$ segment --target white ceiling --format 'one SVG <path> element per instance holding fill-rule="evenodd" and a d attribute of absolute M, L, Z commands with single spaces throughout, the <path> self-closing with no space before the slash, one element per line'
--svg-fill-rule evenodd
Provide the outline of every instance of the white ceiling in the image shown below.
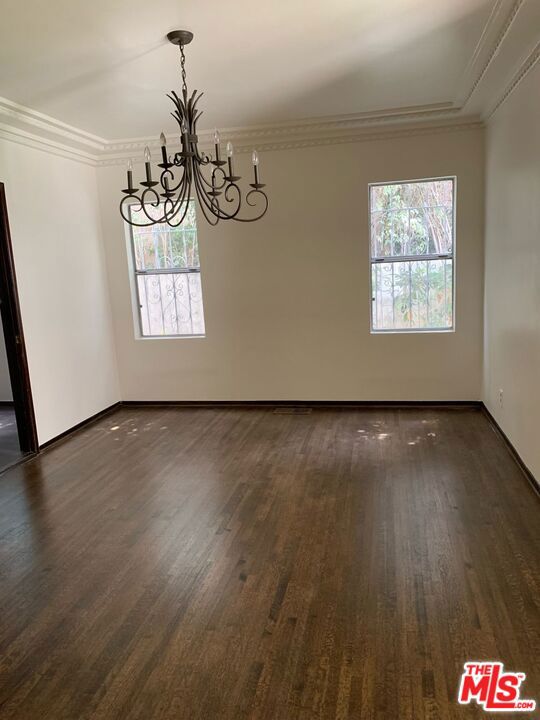
<path fill-rule="evenodd" d="M 3 21 L 0 27 L 0 95 L 107 140 L 159 134 L 160 130 L 174 127 L 165 93 L 179 86 L 179 51 L 163 38 L 170 29 L 185 28 L 194 31 L 195 41 L 186 48 L 189 88 L 204 90 L 202 128 L 232 127 L 454 102 L 463 90 L 463 83 L 491 14 L 504 0 L 275 0 L 259 2 L 252 0 L 54 0 L 2 0 Z"/>

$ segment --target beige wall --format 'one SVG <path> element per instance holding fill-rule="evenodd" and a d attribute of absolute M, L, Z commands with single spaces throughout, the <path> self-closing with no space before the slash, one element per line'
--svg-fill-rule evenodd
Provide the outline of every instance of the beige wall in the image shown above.
<path fill-rule="evenodd" d="M 102 242 L 95 169 L 79 163 L 5 141 L 0 141 L 0 181 L 5 183 L 19 292 L 39 438 L 41 444 L 120 399 Z"/>
<path fill-rule="evenodd" d="M 251 225 L 224 222 L 214 229 L 198 221 L 207 338 L 203 339 L 136 340 L 134 334 L 124 230 L 118 212 L 119 190 L 126 185 L 124 167 L 100 167 L 98 174 L 122 398 L 128 400 L 251 400 L 255 399 L 418 400 L 468 400 L 480 398 L 482 363 L 483 187 L 483 130 L 473 129 L 355 143 L 263 153 L 261 159 L 261 173 L 268 186 L 272 206 L 264 220 Z M 367 183 L 438 176 L 457 175 L 457 318 L 456 333 L 369 335 L 369 297 Z M 248 172 L 249 154 L 238 157 L 239 167 Z"/>
<path fill-rule="evenodd" d="M 486 251 L 485 288 L 485 350 L 484 401 L 535 476 L 540 479 L 540 445 L 538 441 L 540 421 L 540 92 L 540 66 L 536 66 L 525 78 L 488 123 L 487 140 Z M 502 405 L 498 397 L 501 388 L 504 392 Z"/>

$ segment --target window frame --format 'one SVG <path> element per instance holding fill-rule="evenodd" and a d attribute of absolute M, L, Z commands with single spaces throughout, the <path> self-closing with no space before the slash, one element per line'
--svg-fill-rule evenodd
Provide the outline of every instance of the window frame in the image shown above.
<path fill-rule="evenodd" d="M 204 316 L 204 300 L 202 300 L 205 333 L 176 334 L 168 335 L 147 335 L 143 334 L 142 308 L 139 290 L 138 276 L 143 276 L 165 274 L 171 275 L 192 274 L 200 274 L 201 296 L 203 296 L 202 275 L 202 265 L 197 268 L 160 268 L 152 270 L 139 270 L 137 267 L 133 232 L 135 227 L 124 221 L 126 241 L 128 245 L 128 266 L 135 334 L 135 340 L 169 340 L 206 339 L 206 320 Z M 196 221 L 197 244 L 198 246 L 198 220 L 196 210 L 197 205 L 194 198 L 189 198 L 186 202 L 194 202 Z M 139 201 L 134 201 L 128 205 L 131 214 L 131 205 L 138 205 Z"/>
<path fill-rule="evenodd" d="M 391 180 L 372 182 L 368 183 L 368 246 L 369 260 L 368 264 L 369 280 L 368 284 L 369 292 L 369 310 L 370 334 L 377 335 L 400 334 L 429 334 L 452 333 L 456 332 L 456 243 L 457 195 L 457 175 L 444 175 L 432 177 L 403 180 Z M 451 181 L 453 202 L 452 213 L 452 253 L 423 255 L 403 256 L 398 259 L 374 259 L 372 255 L 372 225 L 371 192 L 372 188 L 389 185 L 400 185 L 431 182 L 437 181 Z M 373 266 L 388 263 L 414 261 L 423 260 L 452 259 L 452 326 L 441 328 L 434 327 L 418 328 L 413 327 L 407 328 L 397 328 L 379 329 L 373 327 L 373 305 L 374 301 L 373 288 Z"/>

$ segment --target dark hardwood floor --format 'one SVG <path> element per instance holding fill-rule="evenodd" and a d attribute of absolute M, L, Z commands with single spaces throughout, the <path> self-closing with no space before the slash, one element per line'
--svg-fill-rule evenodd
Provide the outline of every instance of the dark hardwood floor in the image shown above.
<path fill-rule="evenodd" d="M 465 660 L 502 660 L 509 669 L 528 673 L 522 695 L 540 700 L 540 501 L 481 412 L 473 409 L 325 409 L 299 415 L 274 415 L 272 410 L 123 408 L 0 477 L 0 717 L 4 720 L 188 720 L 352 718 L 391 720 L 487 718 L 478 707 L 457 705 L 458 680 Z"/>

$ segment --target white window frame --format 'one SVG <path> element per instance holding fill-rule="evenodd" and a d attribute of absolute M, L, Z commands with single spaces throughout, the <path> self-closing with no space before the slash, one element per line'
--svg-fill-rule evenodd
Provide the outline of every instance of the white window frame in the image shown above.
<path fill-rule="evenodd" d="M 398 334 L 453 333 L 456 329 L 456 228 L 457 186 L 457 176 L 451 175 L 406 180 L 391 180 L 368 183 L 368 205 L 369 285 L 369 303 L 370 333 L 375 335 Z M 451 181 L 453 202 L 452 215 L 452 253 L 438 254 L 393 257 L 397 259 L 384 259 L 372 258 L 371 188 L 381 186 L 432 182 L 436 181 Z M 373 288 L 373 265 L 403 261 L 433 260 L 452 259 L 452 327 L 442 328 L 417 328 L 413 327 L 407 328 L 395 328 L 381 329 L 373 327 L 373 305 L 374 301 Z"/>
<path fill-rule="evenodd" d="M 183 268 L 155 270 L 146 272 L 138 270 L 136 262 L 133 232 L 134 227 L 125 221 L 125 233 L 128 255 L 129 283 L 130 281 L 132 306 L 135 334 L 135 339 L 147 341 L 162 340 L 172 340 L 205 339 L 205 333 L 196 333 L 165 335 L 147 335 L 143 334 L 143 328 L 141 312 L 142 308 L 140 298 L 137 277 L 140 275 L 158 274 L 162 273 L 171 275 L 196 273 L 200 274 L 201 294 L 203 294 L 202 281 L 202 268 L 200 264 L 198 269 L 192 268 L 183 269 Z M 197 219 L 197 244 L 198 242 L 198 217 Z M 130 204 L 131 205 L 138 205 L 137 200 Z M 193 198 L 189 198 L 188 202 L 195 202 Z M 204 324 L 206 329 L 206 320 L 204 317 Z M 204 312 L 204 299 L 203 301 L 203 314 Z"/>

